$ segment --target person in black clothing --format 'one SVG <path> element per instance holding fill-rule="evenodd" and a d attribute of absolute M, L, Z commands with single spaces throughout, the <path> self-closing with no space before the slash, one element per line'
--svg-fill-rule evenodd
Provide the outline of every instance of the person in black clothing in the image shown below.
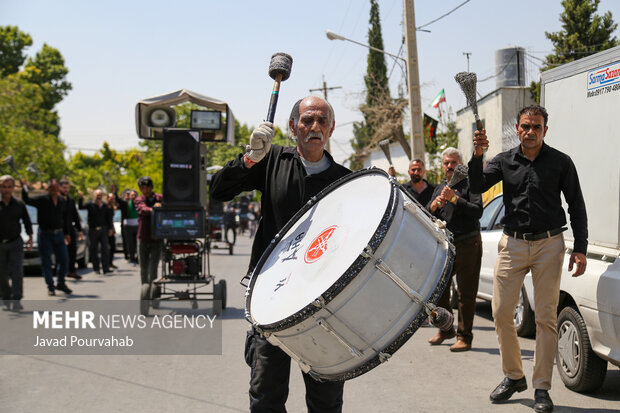
<path fill-rule="evenodd" d="M 0 296 L 8 310 L 19 311 L 23 308 L 20 302 L 23 296 L 23 257 L 24 245 L 21 235 L 21 221 L 29 237 L 26 243 L 26 249 L 31 250 L 33 242 L 33 233 L 31 220 L 24 203 L 12 196 L 15 184 L 14 178 L 9 175 L 0 176 L 0 192 L 1 196 L 0 203 Z M 9 277 L 12 281 L 9 287 Z"/>
<path fill-rule="evenodd" d="M 474 152 L 469 164 L 469 177 L 472 192 L 481 193 L 503 179 L 505 215 L 502 220 L 504 232 L 499 242 L 495 267 L 492 312 L 499 343 L 504 378 L 490 395 L 491 402 L 507 401 L 514 393 L 526 390 L 527 384 L 522 367 L 520 347 L 513 319 L 525 275 L 531 271 L 534 288 L 536 335 L 535 363 L 532 378 L 535 398 L 534 411 L 549 412 L 554 408 L 549 393 L 557 344 L 557 309 L 565 246 L 562 232 L 566 229 L 566 218 L 560 196 L 562 192 L 568 206 L 574 239 L 574 248 L 569 260 L 568 271 L 576 265 L 574 277 L 582 275 L 586 269 L 587 235 L 587 216 L 576 168 L 569 156 L 547 145 L 544 140 L 548 127 L 548 115 L 546 109 L 537 105 L 524 107 L 518 114 L 516 128 L 521 144 L 493 158 L 483 170 L 482 156 L 488 144 L 485 130 L 474 132 Z"/>
<path fill-rule="evenodd" d="M 403 185 L 406 191 L 423 206 L 426 206 L 431 199 L 435 187 L 424 179 L 425 172 L 425 165 L 423 159 L 416 158 L 410 162 L 408 173 L 410 177 L 410 181 Z M 388 170 L 389 174 L 394 177 L 396 176 L 396 172 L 393 166 L 390 166 Z"/>
<path fill-rule="evenodd" d="M 274 134 L 273 124 L 266 122 L 261 123 L 252 133 L 247 153 L 229 162 L 213 178 L 210 189 L 211 199 L 222 201 L 230 200 L 243 191 L 258 190 L 262 192 L 261 205 L 262 217 L 254 239 L 250 261 L 250 272 L 273 237 L 306 202 L 329 184 L 350 173 L 348 169 L 336 163 L 324 148 L 335 127 L 333 110 L 327 101 L 317 96 L 309 96 L 299 101 L 294 105 L 289 121 L 289 127 L 297 141 L 297 147 L 284 147 L 270 144 Z M 284 412 L 288 391 L 290 368 L 290 357 L 279 348 L 271 344 L 253 328 L 247 335 L 245 352 L 246 360 L 251 368 L 250 395 L 250 411 L 255 412 Z M 306 403 L 310 412 L 341 412 L 344 382 L 317 382 L 310 375 L 303 373 L 306 390 Z"/>
<path fill-rule="evenodd" d="M 109 267 L 112 269 L 118 269 L 118 267 L 114 265 L 114 255 L 116 251 L 116 231 L 114 225 L 114 215 L 117 208 L 118 208 L 116 194 L 114 193 L 108 193 L 107 200 L 109 219 L 112 224 L 111 229 L 113 230 L 108 233 L 109 253 Z"/>
<path fill-rule="evenodd" d="M 65 283 L 65 279 L 68 269 L 68 255 L 67 246 L 70 242 L 71 218 L 67 202 L 60 195 L 59 183 L 57 179 L 50 179 L 47 189 L 48 194 L 30 198 L 28 194 L 28 187 L 26 182 L 22 180 L 22 201 L 37 208 L 38 222 L 39 226 L 38 233 L 38 244 L 42 270 L 48 289 L 48 295 L 54 296 L 57 289 L 71 295 L 72 291 Z M 55 255 L 57 282 L 54 286 L 52 270 L 52 253 Z"/>
<path fill-rule="evenodd" d="M 111 191 L 114 195 L 115 201 L 116 201 L 117 209 L 121 211 L 121 236 L 123 248 L 124 256 L 127 261 L 130 262 L 130 257 L 128 245 L 128 236 L 126 226 L 127 218 L 128 220 L 129 196 L 131 191 L 129 189 L 125 189 L 119 197 L 117 190 L 118 190 L 116 185 L 112 183 L 111 187 Z"/>
<path fill-rule="evenodd" d="M 467 351 L 471 349 L 473 337 L 473 324 L 480 272 L 482 252 L 482 245 L 479 221 L 483 211 L 481 195 L 470 192 L 468 180 L 464 179 L 459 182 L 451 182 L 456 166 L 462 163 L 462 156 L 458 149 L 450 147 L 444 150 L 442 154 L 442 168 L 447 180 L 436 187 L 432 195 L 432 200 L 427 205 L 427 209 L 435 216 L 447 223 L 447 228 L 453 233 L 455 250 L 455 259 L 451 276 L 456 274 L 458 297 L 458 323 L 456 335 L 453 329 L 446 331 L 439 330 L 435 336 L 428 340 L 431 345 L 438 345 L 447 339 L 457 336 L 457 341 L 449 349 L 454 352 Z M 450 288 L 446 288 L 437 305 L 451 312 L 450 295 Z"/>
<path fill-rule="evenodd" d="M 107 204 L 103 200 L 103 192 L 100 188 L 93 192 L 94 200 L 84 204 L 83 199 L 83 193 L 78 191 L 79 200 L 78 205 L 80 209 L 85 209 L 88 211 L 89 239 L 90 257 L 93 264 L 93 268 L 95 272 L 99 273 L 100 269 L 100 262 L 98 254 L 98 245 L 101 245 L 101 265 L 104 274 L 110 273 L 109 241 L 107 237 L 113 233 L 112 221 Z"/>
<path fill-rule="evenodd" d="M 71 239 L 68 245 L 69 267 L 67 277 L 79 280 L 83 277 L 79 276 L 76 272 L 77 240 L 83 240 L 83 233 L 79 215 L 74 198 L 69 195 L 70 183 L 68 179 L 61 179 L 59 182 L 61 195 L 67 202 L 67 206 L 70 212 L 72 226 L 70 234 Z"/>

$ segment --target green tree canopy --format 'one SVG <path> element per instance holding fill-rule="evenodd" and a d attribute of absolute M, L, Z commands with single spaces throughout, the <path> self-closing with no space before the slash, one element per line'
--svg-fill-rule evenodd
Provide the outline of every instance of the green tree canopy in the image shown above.
<path fill-rule="evenodd" d="M 544 63 L 541 68 L 542 71 L 597 53 L 617 45 L 619 40 L 611 34 L 616 30 L 617 25 L 613 20 L 612 14 L 609 10 L 603 16 L 596 14 L 600 0 L 562 0 L 564 11 L 559 15 L 562 23 L 562 30 L 555 32 L 545 32 L 545 36 L 553 43 L 554 52 L 546 56 Z M 530 88 L 533 97 L 538 103 L 540 100 L 540 84 L 532 81 Z"/>
<path fill-rule="evenodd" d="M 25 49 L 33 44 L 31 36 L 20 31 L 17 26 L 0 26 L 0 78 L 17 73 L 26 59 Z"/>

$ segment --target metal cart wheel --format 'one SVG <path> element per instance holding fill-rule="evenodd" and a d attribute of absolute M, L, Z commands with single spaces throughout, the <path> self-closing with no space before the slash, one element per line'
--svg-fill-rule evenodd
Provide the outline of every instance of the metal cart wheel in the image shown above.
<path fill-rule="evenodd" d="M 145 316 L 148 315 L 149 311 L 149 307 L 150 291 L 151 287 L 150 284 L 142 284 L 141 288 L 140 297 L 140 313 Z"/>
<path fill-rule="evenodd" d="M 198 302 L 195 300 L 193 300 L 191 304 L 191 308 L 194 310 L 196 310 L 198 307 Z"/>

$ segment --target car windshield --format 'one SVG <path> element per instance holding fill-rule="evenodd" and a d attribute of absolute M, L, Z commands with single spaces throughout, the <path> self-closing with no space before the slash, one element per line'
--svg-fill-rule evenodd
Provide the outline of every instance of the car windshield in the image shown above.
<path fill-rule="evenodd" d="M 485 230 L 491 229 L 490 226 L 495 215 L 499 208 L 503 207 L 503 197 L 500 195 L 495 198 L 484 208 L 483 213 L 480 219 L 480 225 L 481 229 Z M 499 216 L 497 222 L 499 222 Z"/>

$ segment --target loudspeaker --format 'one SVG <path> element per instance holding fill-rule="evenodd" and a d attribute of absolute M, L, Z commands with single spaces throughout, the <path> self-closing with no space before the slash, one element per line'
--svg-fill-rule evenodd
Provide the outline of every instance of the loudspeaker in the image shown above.
<path fill-rule="evenodd" d="M 199 141 L 199 131 L 183 129 L 164 129 L 163 134 L 163 199 L 164 207 L 199 207 L 204 208 L 206 204 L 206 170 L 205 166 L 206 146 Z"/>

